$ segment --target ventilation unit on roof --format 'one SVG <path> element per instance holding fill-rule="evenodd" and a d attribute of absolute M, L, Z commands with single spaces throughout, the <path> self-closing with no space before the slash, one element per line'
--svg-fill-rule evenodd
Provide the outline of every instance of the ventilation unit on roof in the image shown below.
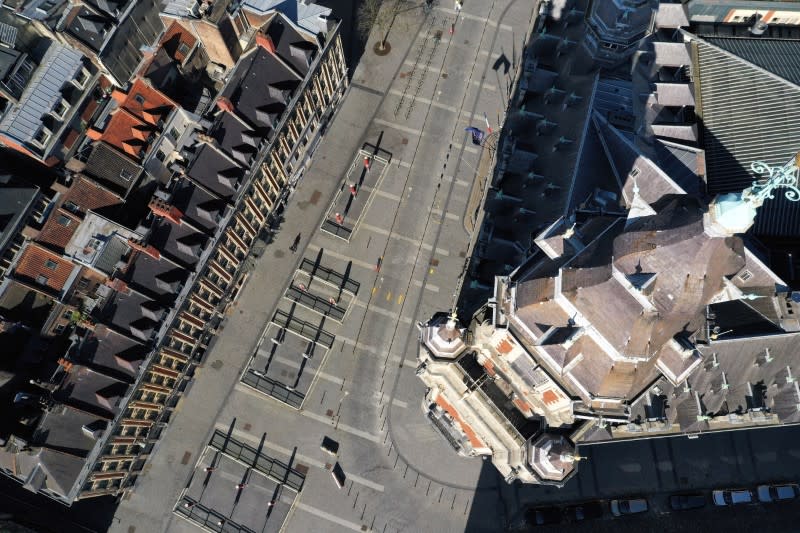
<path fill-rule="evenodd" d="M 751 34 L 755 36 L 759 36 L 763 35 L 766 31 L 768 26 L 763 20 L 762 15 L 758 13 L 754 15 L 754 21 L 752 25 L 749 30 Z"/>

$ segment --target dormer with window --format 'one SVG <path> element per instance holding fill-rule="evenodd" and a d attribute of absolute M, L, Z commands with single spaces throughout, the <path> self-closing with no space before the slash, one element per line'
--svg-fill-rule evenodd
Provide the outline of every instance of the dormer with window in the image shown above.
<path fill-rule="evenodd" d="M 85 67 L 81 67 L 75 78 L 71 80 L 74 85 L 81 89 L 85 88 L 91 76 L 89 71 Z"/>
<path fill-rule="evenodd" d="M 42 125 L 37 131 L 33 137 L 31 142 L 36 146 L 42 149 L 45 149 L 53 133 L 46 127 Z"/>
<path fill-rule="evenodd" d="M 50 114 L 59 121 L 63 121 L 68 111 L 70 106 L 68 101 L 62 98 L 57 101 Z"/>

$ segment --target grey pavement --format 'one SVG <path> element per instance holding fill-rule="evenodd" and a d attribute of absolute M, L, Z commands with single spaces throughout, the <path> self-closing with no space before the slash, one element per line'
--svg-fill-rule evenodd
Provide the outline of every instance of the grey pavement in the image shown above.
<path fill-rule="evenodd" d="M 296 463 L 310 470 L 284 527 L 285 531 L 379 530 L 411 530 L 464 531 L 483 461 L 460 459 L 427 423 L 420 408 L 422 389 L 414 374 L 417 332 L 414 323 L 451 303 L 470 238 L 462 221 L 482 150 L 470 143 L 464 127 L 482 124 L 486 112 L 496 129 L 505 107 L 505 81 L 486 74 L 493 59 L 522 40 L 535 10 L 531 2 L 507 0 L 468 5 L 458 18 L 452 37 L 447 29 L 456 19 L 452 10 L 438 8 L 426 20 L 420 9 L 404 13 L 397 24 L 411 29 L 390 33 L 391 53 L 383 58 L 372 54 L 370 41 L 343 105 L 288 205 L 282 230 L 259 260 L 226 323 L 133 491 L 120 505 L 111 531 L 187 531 L 194 527 L 171 512 L 214 428 L 227 429 L 235 418 L 235 437 L 256 446 L 266 432 L 265 448 L 283 460 L 296 452 Z M 256 350 L 262 336 L 275 335 L 268 325 L 276 309 L 288 310 L 292 305 L 283 295 L 303 256 L 314 261 L 322 249 L 322 264 L 359 281 L 362 290 L 350 301 L 342 324 L 327 319 L 324 327 L 337 337 L 309 386 L 301 411 L 296 410 L 238 382 L 254 354 L 261 365 L 266 354 Z M 370 186 L 349 244 L 317 230 L 363 142 L 376 143 L 393 155 L 379 182 Z M 332 460 L 318 448 L 326 433 L 341 443 L 339 461 L 349 478 L 344 489 L 337 490 L 325 466 Z M 288 378 L 298 362 L 284 353 L 275 362 Z M 296 233 L 304 235 L 297 254 L 287 251 Z M 298 315 L 310 322 L 314 312 L 296 307 Z M 497 515 L 486 513 L 485 525 L 497 524 Z M 384 258 L 379 272 L 374 269 L 379 257 Z"/>

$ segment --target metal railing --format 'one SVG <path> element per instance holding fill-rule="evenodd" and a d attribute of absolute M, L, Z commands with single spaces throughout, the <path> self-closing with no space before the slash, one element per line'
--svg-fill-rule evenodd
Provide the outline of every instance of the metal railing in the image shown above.
<path fill-rule="evenodd" d="M 300 409 L 305 398 L 304 394 L 286 388 L 286 386 L 270 378 L 263 374 L 252 369 L 248 369 L 246 373 L 242 376 L 241 382 L 246 385 L 252 387 L 258 391 L 286 404 L 295 409 Z"/>

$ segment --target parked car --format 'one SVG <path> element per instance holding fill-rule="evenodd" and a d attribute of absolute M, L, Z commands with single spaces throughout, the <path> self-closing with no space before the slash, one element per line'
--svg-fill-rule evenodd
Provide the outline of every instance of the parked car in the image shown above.
<path fill-rule="evenodd" d="M 726 506 L 753 503 L 753 493 L 748 489 L 728 489 L 726 490 L 715 490 L 712 494 L 712 498 L 715 505 L 720 506 Z"/>
<path fill-rule="evenodd" d="M 762 485 L 757 487 L 758 500 L 763 503 L 783 501 L 792 500 L 796 498 L 800 495 L 800 487 L 794 483 L 787 483 L 789 484 L 767 485 Z"/>
<path fill-rule="evenodd" d="M 646 500 L 641 498 L 635 498 L 631 499 L 619 499 L 611 500 L 610 505 L 611 513 L 615 516 L 619 517 L 619 516 L 635 514 L 646 512 L 648 509 L 648 505 Z"/>
<path fill-rule="evenodd" d="M 603 505 L 599 502 L 585 502 L 570 506 L 565 509 L 565 515 L 569 521 L 580 522 L 586 520 L 594 519 L 602 517 L 603 513 Z"/>
<path fill-rule="evenodd" d="M 706 505 L 706 499 L 705 495 L 698 493 L 693 494 L 679 494 L 671 495 L 669 499 L 670 507 L 674 510 L 686 510 L 702 508 Z"/>
<path fill-rule="evenodd" d="M 526 520 L 531 525 L 543 525 L 560 523 L 562 518 L 562 511 L 557 507 L 545 507 L 530 509 L 526 512 Z"/>

